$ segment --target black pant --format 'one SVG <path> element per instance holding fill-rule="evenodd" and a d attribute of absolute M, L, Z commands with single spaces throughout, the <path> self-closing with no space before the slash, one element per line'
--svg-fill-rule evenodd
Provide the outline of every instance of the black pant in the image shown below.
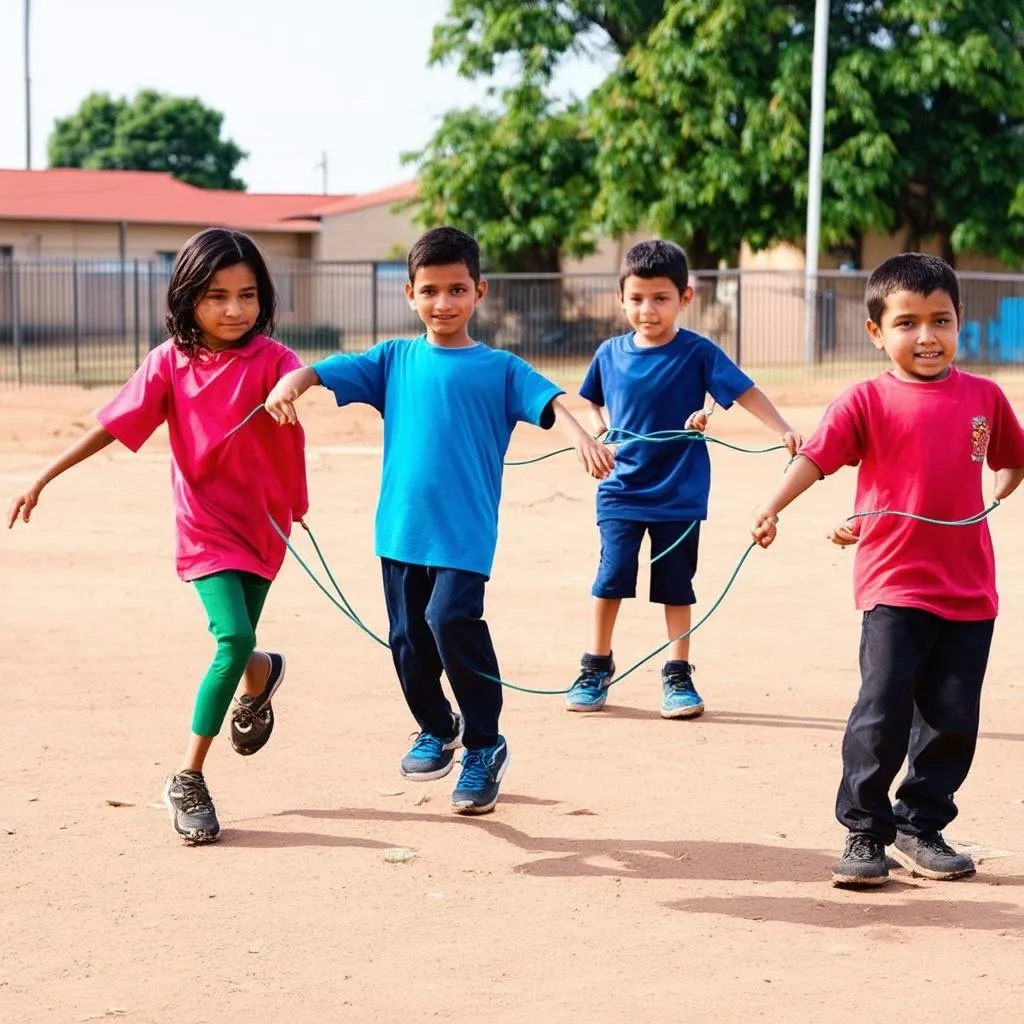
<path fill-rule="evenodd" d="M 899 832 L 918 834 L 944 829 L 958 814 L 952 797 L 966 778 L 974 755 L 979 724 L 980 697 L 995 621 L 953 621 L 922 610 L 881 605 L 864 614 L 860 646 L 861 689 L 849 719 L 842 746 L 843 777 L 837 797 L 836 816 L 851 831 L 868 833 L 889 844 Z M 889 801 L 889 789 L 906 757 L 909 770 L 897 789 L 895 807 Z"/>
<path fill-rule="evenodd" d="M 469 750 L 498 744 L 498 724 L 502 703 L 502 686 L 493 680 L 501 677 L 486 621 L 482 620 L 486 576 L 456 569 L 424 567 L 382 558 L 382 573 L 390 626 L 389 637 L 393 660 L 409 708 L 422 731 L 449 738 L 452 732 L 451 707 L 441 687 L 440 676 L 444 670 L 465 721 L 464 744 Z"/>

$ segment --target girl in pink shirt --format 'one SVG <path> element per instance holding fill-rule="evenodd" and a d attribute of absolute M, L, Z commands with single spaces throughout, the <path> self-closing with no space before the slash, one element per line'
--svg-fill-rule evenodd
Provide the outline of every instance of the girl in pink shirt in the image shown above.
<path fill-rule="evenodd" d="M 175 511 L 176 563 L 179 578 L 195 584 L 217 644 L 213 662 L 201 682 L 195 700 L 190 741 L 180 769 L 166 780 L 163 796 L 176 831 L 189 843 L 212 843 L 220 837 L 220 826 L 203 774 L 203 763 L 241 681 L 242 689 L 231 718 L 231 742 L 237 752 L 251 755 L 265 744 L 273 727 L 272 697 L 285 675 L 282 655 L 256 650 L 255 630 L 270 584 L 281 567 L 286 549 L 270 518 L 287 534 L 308 510 L 303 433 L 299 425 L 283 432 L 263 413 L 234 430 L 263 400 L 282 375 L 302 365 L 295 354 L 267 336 L 274 329 L 275 292 L 266 262 L 253 240 L 242 233 L 214 227 L 191 238 L 178 255 L 169 284 L 167 325 L 172 337 L 153 350 L 117 395 L 96 413 L 99 423 L 63 452 L 30 487 L 11 501 L 8 527 L 20 518 L 27 523 L 45 485 L 63 472 L 118 440 L 134 452 L 166 421 L 171 449 L 171 480 Z"/>

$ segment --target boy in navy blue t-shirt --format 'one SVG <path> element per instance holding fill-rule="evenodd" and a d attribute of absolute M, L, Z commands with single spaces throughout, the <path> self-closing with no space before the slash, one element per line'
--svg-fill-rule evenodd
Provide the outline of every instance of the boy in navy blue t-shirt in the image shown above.
<path fill-rule="evenodd" d="M 499 732 L 502 693 L 499 668 L 483 613 L 484 595 L 495 552 L 504 454 L 517 421 L 558 427 L 572 443 L 584 468 L 595 478 L 605 477 L 615 463 L 610 450 L 590 436 L 559 401 L 560 389 L 517 356 L 473 341 L 466 330 L 473 311 L 486 294 L 487 282 L 481 279 L 479 250 L 474 238 L 451 227 L 429 230 L 409 251 L 407 298 L 427 329 L 418 338 L 388 340 L 359 355 L 335 355 L 282 377 L 265 404 L 278 423 L 296 423 L 294 403 L 307 388 L 319 383 L 333 391 L 338 404 L 367 403 L 385 418 L 382 477 L 375 527 L 375 552 L 381 559 L 393 661 L 407 704 L 420 730 L 399 768 L 404 777 L 419 780 L 439 779 L 451 772 L 455 749 L 465 746 L 460 778 L 451 799 L 455 811 L 484 814 L 494 807 L 508 760 L 508 746 Z M 440 685 L 443 670 L 462 714 L 454 712 Z"/>
<path fill-rule="evenodd" d="M 694 596 L 692 581 L 697 565 L 699 522 L 706 518 L 710 481 L 710 461 L 706 444 L 683 439 L 664 443 L 629 441 L 619 446 L 614 471 L 598 486 L 597 519 L 601 537 L 600 567 L 591 593 L 595 597 L 590 651 L 582 656 L 580 673 L 566 697 L 568 711 L 597 712 L 605 705 L 608 681 L 613 677 L 612 638 L 622 598 L 635 597 L 639 550 L 645 533 L 651 536 L 650 601 L 664 605 L 668 639 L 673 640 L 663 672 L 662 718 L 698 717 L 705 704 L 694 688 L 688 638 L 677 639 L 689 630 Z M 693 299 L 685 253 L 674 243 L 657 240 L 640 243 L 626 252 L 620 276 L 619 298 L 633 332 L 602 342 L 589 368 L 579 393 L 591 403 L 595 429 L 608 430 L 608 441 L 627 440 L 618 430 L 642 435 L 684 429 L 703 431 L 707 423 L 706 394 L 725 409 L 737 402 L 781 438 L 792 455 L 803 442 L 754 383 L 711 340 L 676 326 L 677 315 Z M 657 557 L 687 534 L 684 540 L 661 558 Z"/>

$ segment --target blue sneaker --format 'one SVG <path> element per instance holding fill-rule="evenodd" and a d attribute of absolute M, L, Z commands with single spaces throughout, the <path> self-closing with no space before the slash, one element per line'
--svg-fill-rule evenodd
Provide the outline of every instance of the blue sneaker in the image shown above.
<path fill-rule="evenodd" d="M 453 809 L 459 813 L 472 814 L 481 814 L 491 811 L 497 802 L 501 780 L 509 763 L 508 749 L 504 738 L 499 736 L 499 742 L 493 746 L 465 751 L 462 760 L 462 772 L 451 799 Z"/>
<path fill-rule="evenodd" d="M 566 710 L 574 712 L 593 712 L 600 711 L 606 703 L 608 685 L 615 672 L 615 666 L 611 655 L 601 656 L 585 653 L 581 659 L 581 671 L 565 698 Z"/>
<path fill-rule="evenodd" d="M 679 660 L 666 662 L 662 674 L 663 698 L 661 718 L 688 718 L 700 716 L 706 710 L 702 699 L 695 689 L 692 678 L 692 667 L 688 662 Z"/>
<path fill-rule="evenodd" d="M 461 747 L 464 727 L 463 716 L 452 714 L 454 736 L 447 738 L 423 731 L 417 734 L 410 749 L 401 762 L 400 769 L 401 775 L 412 780 L 428 781 L 445 777 L 451 770 L 454 763 L 454 750 Z"/>

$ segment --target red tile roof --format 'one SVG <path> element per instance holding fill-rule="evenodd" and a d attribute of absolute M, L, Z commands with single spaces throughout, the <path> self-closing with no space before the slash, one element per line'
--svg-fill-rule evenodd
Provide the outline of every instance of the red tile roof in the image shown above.
<path fill-rule="evenodd" d="M 313 233 L 319 230 L 320 209 L 363 197 L 342 195 L 309 195 L 259 194 L 197 188 L 174 179 L 169 173 L 128 171 L 66 169 L 62 168 L 36 171 L 0 169 L 0 219 L 94 222 L 117 222 L 208 226 L 213 225 L 249 230 Z"/>
<path fill-rule="evenodd" d="M 322 217 L 345 214 L 366 208 L 382 205 L 388 205 L 416 197 L 419 187 L 414 179 L 403 183 L 373 192 L 337 198 L 319 207 L 316 212 Z"/>

